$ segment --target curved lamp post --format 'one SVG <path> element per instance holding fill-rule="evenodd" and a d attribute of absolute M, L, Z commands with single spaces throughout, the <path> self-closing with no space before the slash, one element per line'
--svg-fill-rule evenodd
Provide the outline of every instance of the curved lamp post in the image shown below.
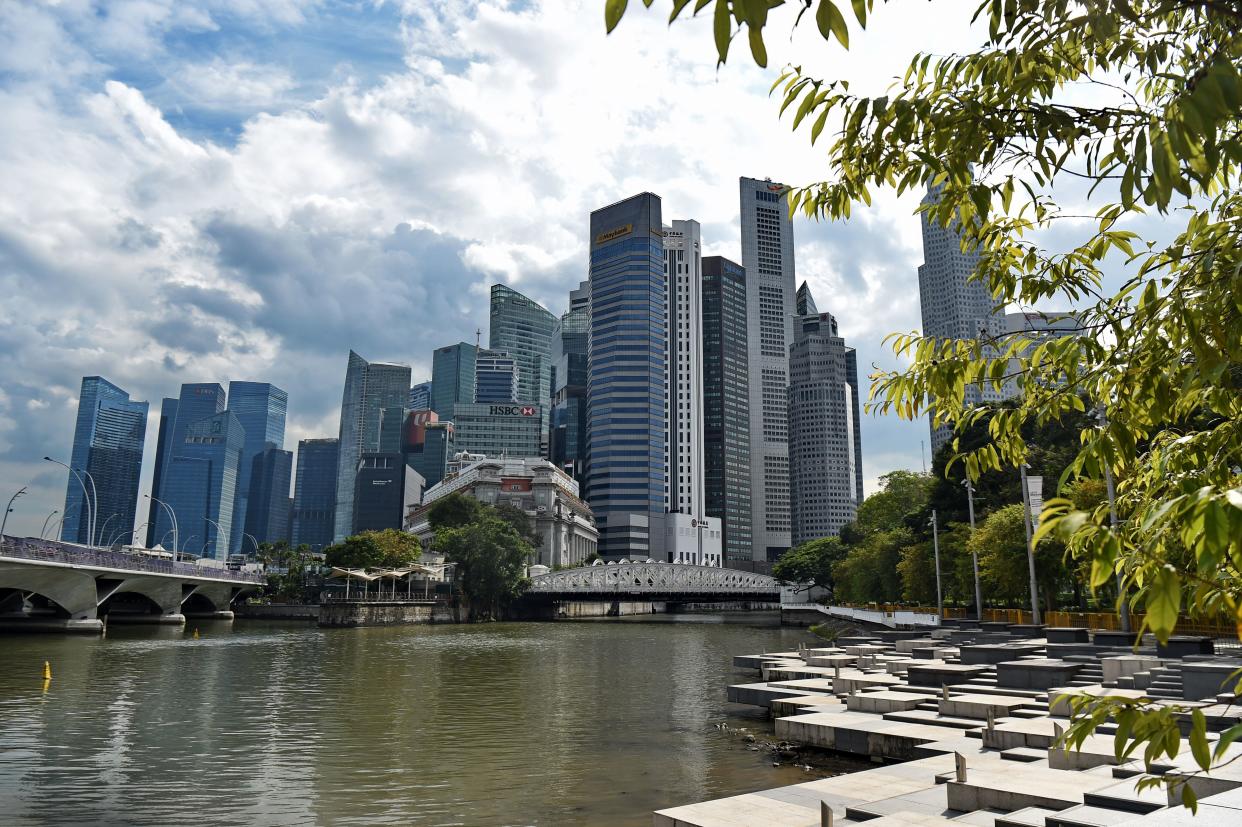
<path fill-rule="evenodd" d="M 83 477 L 78 471 L 65 463 L 45 455 L 42 459 L 65 468 L 76 477 L 82 489 L 87 508 L 88 538 L 87 546 L 94 546 L 95 501 L 87 490 Z M 89 472 L 83 471 L 91 481 L 91 492 L 95 490 L 94 480 L 90 477 Z"/>
<path fill-rule="evenodd" d="M 172 526 L 172 530 L 174 543 L 174 563 L 176 560 L 179 547 L 179 528 L 174 510 L 165 502 L 148 494 L 144 494 L 144 498 L 150 499 L 163 507 L 169 515 Z"/>
<path fill-rule="evenodd" d="M 108 525 L 112 519 L 118 516 L 118 513 L 113 513 L 106 519 L 104 524 L 99 528 L 97 537 L 102 537 L 106 531 Z"/>
<path fill-rule="evenodd" d="M 44 539 L 47 528 L 50 521 L 59 511 L 58 509 L 54 509 L 47 517 L 41 529 L 40 535 L 40 539 Z"/>
<path fill-rule="evenodd" d="M 204 517 L 205 521 L 215 527 L 216 533 L 216 546 L 214 551 L 218 552 L 221 537 L 225 535 L 218 521 Z M 226 548 L 225 558 L 227 559 L 228 553 Z M 204 544 L 204 550 L 206 543 L 206 538 Z"/>
<path fill-rule="evenodd" d="M 0 519 L 0 536 L 3 536 L 7 521 L 8 514 L 13 511 L 12 505 L 16 499 L 24 495 L 27 491 L 27 487 L 23 486 L 11 497 L 7 505 L 2 519 Z"/>

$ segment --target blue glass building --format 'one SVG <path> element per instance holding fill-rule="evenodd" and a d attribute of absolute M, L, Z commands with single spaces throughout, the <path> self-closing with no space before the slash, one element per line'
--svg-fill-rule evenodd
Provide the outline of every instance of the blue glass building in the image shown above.
<path fill-rule="evenodd" d="M 334 438 L 300 440 L 298 447 L 293 513 L 293 530 L 292 543 L 296 545 L 306 544 L 316 552 L 333 543 L 333 537 L 339 440 Z"/>
<path fill-rule="evenodd" d="M 179 399 L 163 398 L 157 436 L 157 442 L 152 485 L 152 493 L 159 498 L 163 470 L 167 453 L 170 448 L 171 433 L 175 423 Z M 155 545 L 158 538 L 154 536 L 157 527 L 155 517 L 160 507 L 152 501 L 146 524 L 145 546 L 149 548 Z M 134 537 L 135 542 L 140 538 Z"/>
<path fill-rule="evenodd" d="M 94 530 L 95 536 L 92 540 L 88 503 L 77 477 L 68 475 L 61 539 L 67 542 L 86 544 L 106 544 L 114 534 L 127 543 L 134 524 L 148 409 L 148 402 L 131 401 L 127 392 L 99 376 L 89 376 L 82 379 L 70 465 L 80 474 L 95 501 Z"/>
<path fill-rule="evenodd" d="M 234 541 L 234 550 L 243 549 L 247 552 L 256 551 L 257 544 L 289 541 L 290 500 L 289 495 L 293 458 L 292 452 L 285 451 L 270 444 L 252 458 L 248 484 L 247 510 L 244 529 L 248 542 Z M 234 525 L 238 524 L 235 514 Z"/>
<path fill-rule="evenodd" d="M 453 422 L 437 422 L 433 411 L 411 411 L 407 418 L 403 450 L 405 454 L 406 463 L 422 477 L 427 488 L 439 483 L 446 474 L 448 461 L 457 450 Z"/>
<path fill-rule="evenodd" d="M 551 354 L 553 366 L 550 423 L 549 454 L 551 461 L 578 481 L 581 490 L 585 490 L 586 438 L 586 406 L 588 367 L 588 341 L 590 321 L 589 282 L 584 282 L 570 294 L 570 308 L 558 321 L 553 333 Z"/>
<path fill-rule="evenodd" d="M 483 350 L 478 353 L 476 364 L 476 380 L 475 403 L 495 403 L 512 402 L 518 399 L 519 376 L 520 372 L 516 361 L 513 357 L 503 351 Z"/>
<path fill-rule="evenodd" d="M 474 402 L 476 365 L 478 348 L 465 342 L 439 348 L 433 352 L 433 373 L 431 393 L 431 409 L 443 420 L 452 420 L 454 404 L 468 404 Z"/>
<path fill-rule="evenodd" d="M 479 402 L 492 401 L 522 401 L 538 403 L 541 407 L 541 442 L 545 441 L 548 428 L 547 406 L 551 393 L 551 346 L 553 330 L 557 317 L 532 299 L 503 284 L 495 284 L 490 289 L 489 328 L 489 348 L 507 353 L 516 360 L 518 372 L 518 386 L 514 396 L 505 400 L 474 400 Z"/>
<path fill-rule="evenodd" d="M 645 555 L 649 549 L 647 515 L 664 511 L 665 465 L 664 461 L 666 356 L 665 285 L 661 201 L 655 194 L 644 193 L 592 212 L 590 219 L 590 319 L 587 400 L 588 449 L 586 498 L 595 514 L 600 531 L 599 554 L 612 557 Z"/>
<path fill-rule="evenodd" d="M 411 370 L 405 365 L 369 362 L 350 350 L 342 399 L 339 439 L 334 529 L 334 542 L 343 541 L 352 529 L 354 521 L 355 480 L 362 454 L 383 451 L 385 443 L 400 446 L 402 415 L 409 396 Z"/>
<path fill-rule="evenodd" d="M 171 424 L 167 429 L 161 428 L 161 442 L 157 447 L 157 455 L 162 463 L 157 469 L 158 485 L 153 485 L 153 498 L 168 501 L 167 493 L 174 473 L 173 461 L 184 447 L 188 430 L 192 425 L 222 412 L 226 406 L 226 396 L 224 388 L 219 383 L 183 383 L 177 403 L 172 406 L 165 404 L 164 409 L 171 409 L 173 416 Z M 153 500 L 148 518 L 149 523 L 148 546 L 165 543 L 171 536 L 172 524 L 166 511 Z M 231 520 L 232 504 L 228 508 Z M 187 466 L 181 465 L 176 468 L 181 470 Z M 181 522 L 181 515 L 177 513 L 178 521 Z"/>
<path fill-rule="evenodd" d="M 288 397 L 285 391 L 269 383 L 245 381 L 231 381 L 228 388 L 228 409 L 238 420 L 244 431 L 244 446 L 238 473 L 237 500 L 234 506 L 231 536 L 233 552 L 241 551 L 243 544 L 243 528 L 254 536 L 258 533 L 249 530 L 248 508 L 251 484 L 251 475 L 255 459 L 268 448 L 283 449 L 284 444 Z M 270 515 L 264 514 L 257 518 L 257 524 L 265 523 Z M 281 497 L 287 500 L 288 494 L 286 473 L 286 488 Z"/>
<path fill-rule="evenodd" d="M 412 411 L 427 410 L 431 410 L 432 398 L 432 381 L 425 381 L 414 385 L 410 388 L 407 409 Z"/>
<path fill-rule="evenodd" d="M 231 549 L 230 536 L 240 460 L 244 447 L 244 433 L 236 417 L 226 410 L 190 424 L 180 445 L 175 445 L 164 475 L 162 497 L 176 514 L 179 531 L 180 552 L 224 560 Z"/>

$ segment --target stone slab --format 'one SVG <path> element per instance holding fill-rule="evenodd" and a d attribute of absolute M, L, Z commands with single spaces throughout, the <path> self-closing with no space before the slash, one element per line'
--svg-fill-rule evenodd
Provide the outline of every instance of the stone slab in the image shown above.
<path fill-rule="evenodd" d="M 1233 661 L 1223 662 L 1186 662 L 1182 663 L 1183 699 L 1196 700 L 1212 698 L 1221 693 L 1232 693 L 1237 679 L 1229 680 L 1232 673 L 1242 668 L 1242 662 Z"/>
<path fill-rule="evenodd" d="M 927 696 L 922 694 L 897 691 L 878 691 L 851 695 L 846 698 L 846 705 L 849 710 L 877 714 L 914 709 L 920 704 L 927 701 Z"/>
<path fill-rule="evenodd" d="M 1028 689 L 1047 689 L 1068 685 L 1075 673 L 1083 668 L 1084 664 L 1050 659 L 1024 659 L 996 663 L 997 685 L 1001 687 L 1010 687 Z"/>
<path fill-rule="evenodd" d="M 1048 643 L 1070 643 L 1089 642 L 1090 638 L 1089 631 L 1086 627 L 1047 627 L 1044 631 L 1044 635 Z"/>
<path fill-rule="evenodd" d="M 962 718 L 986 720 L 990 711 L 995 717 L 1007 717 L 1016 709 L 1030 705 L 1031 699 L 1009 696 L 974 694 L 955 694 L 946 699 L 941 699 L 938 703 L 938 708 L 941 715 Z"/>
<path fill-rule="evenodd" d="M 1024 644 L 1011 643 L 1007 644 L 984 644 L 964 645 L 960 647 L 960 663 L 973 665 L 980 664 L 997 664 L 1004 661 L 1010 661 L 1030 655 L 1036 654 L 1042 647 L 1035 644 Z"/>
<path fill-rule="evenodd" d="M 925 664 L 913 663 L 908 666 L 907 673 L 907 678 L 912 685 L 923 686 L 935 686 L 954 685 L 963 683 L 986 672 L 988 667 L 975 665 L 955 664 L 931 662 Z"/>

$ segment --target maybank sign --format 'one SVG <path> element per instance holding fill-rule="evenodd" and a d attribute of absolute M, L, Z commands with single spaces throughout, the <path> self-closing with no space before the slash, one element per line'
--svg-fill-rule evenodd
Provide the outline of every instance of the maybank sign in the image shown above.
<path fill-rule="evenodd" d="M 633 224 L 626 224 L 622 226 L 599 234 L 595 238 L 595 244 L 602 244 L 629 234 L 633 231 Z"/>
<path fill-rule="evenodd" d="M 494 416 L 519 416 L 528 417 L 535 416 L 538 410 L 536 406 L 518 405 L 491 405 L 489 408 L 489 415 Z"/>

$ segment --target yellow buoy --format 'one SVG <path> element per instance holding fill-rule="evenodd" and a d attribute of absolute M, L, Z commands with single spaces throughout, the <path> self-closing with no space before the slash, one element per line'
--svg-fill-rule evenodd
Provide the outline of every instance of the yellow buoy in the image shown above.
<path fill-rule="evenodd" d="M 52 675 L 50 663 L 51 662 L 45 661 L 43 672 L 43 678 L 45 681 L 49 681 L 52 679 Z"/>
<path fill-rule="evenodd" d="M 200 635 L 198 629 L 195 627 L 193 631 L 193 638 L 195 639 L 199 639 Z"/>

